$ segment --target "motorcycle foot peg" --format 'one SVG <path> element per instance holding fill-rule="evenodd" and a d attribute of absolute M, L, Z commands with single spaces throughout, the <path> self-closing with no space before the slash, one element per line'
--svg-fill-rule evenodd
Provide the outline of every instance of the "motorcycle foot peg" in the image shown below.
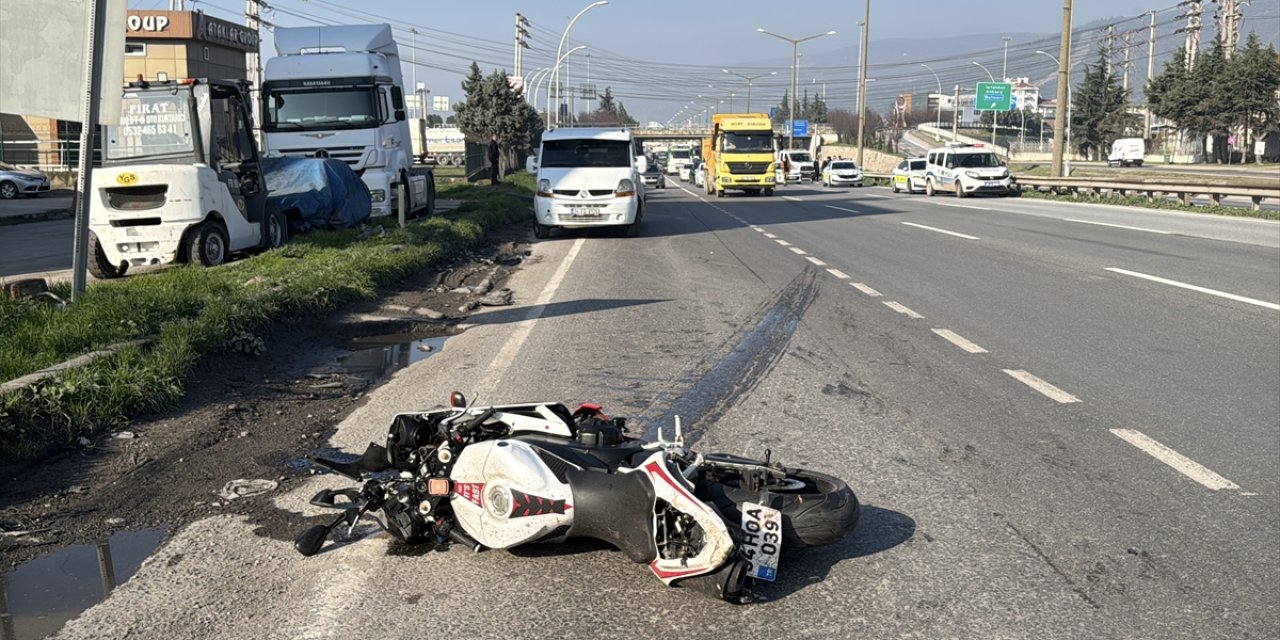
<path fill-rule="evenodd" d="M 483 550 L 484 547 L 477 541 L 457 527 L 453 527 L 449 532 L 450 539 L 468 548 L 477 553 Z"/>

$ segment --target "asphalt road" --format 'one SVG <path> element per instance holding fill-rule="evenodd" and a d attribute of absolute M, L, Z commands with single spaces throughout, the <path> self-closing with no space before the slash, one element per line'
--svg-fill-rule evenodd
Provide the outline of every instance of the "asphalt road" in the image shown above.
<path fill-rule="evenodd" d="M 331 445 L 358 450 L 381 435 L 395 411 L 437 404 L 456 388 L 483 403 L 544 399 L 597 402 L 650 433 L 679 413 L 701 450 L 763 455 L 847 478 L 867 506 L 853 538 L 835 547 L 786 553 L 766 602 L 739 608 L 663 584 L 619 553 L 586 543 L 508 551 L 393 554 L 385 536 L 372 536 L 307 559 L 234 517 L 209 518 L 177 534 L 127 583 L 65 628 L 59 638 L 250 638 L 425 637 L 440 629 L 464 638 L 849 637 L 885 638 L 996 637 L 1272 638 L 1280 631 L 1275 595 L 1280 589 L 1280 471 L 1280 224 L 1016 199 L 959 200 L 889 195 L 886 189 L 826 190 L 805 185 L 773 198 L 706 198 L 672 188 L 653 193 L 641 237 L 566 233 L 535 244 L 535 259 L 511 280 L 520 306 L 483 312 L 436 356 L 401 371 L 340 425 Z M 338 483 L 327 475 L 275 500 L 280 509 L 314 512 L 305 502 L 318 488 Z"/>

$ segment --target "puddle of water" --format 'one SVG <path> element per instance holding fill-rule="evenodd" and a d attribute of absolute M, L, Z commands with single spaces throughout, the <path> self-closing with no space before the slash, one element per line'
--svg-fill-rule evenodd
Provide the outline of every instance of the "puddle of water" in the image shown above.
<path fill-rule="evenodd" d="M 348 373 L 366 377 L 377 378 L 426 359 L 440 350 L 449 336 L 439 336 L 415 339 L 405 335 L 392 335 L 357 339 L 350 344 L 356 349 L 348 355 L 339 358 L 339 365 Z"/>
<path fill-rule="evenodd" d="M 157 548 L 165 533 L 164 527 L 115 533 L 99 545 L 77 545 L 66 547 L 28 562 L 0 577 L 0 640 L 39 640 L 55 633 L 67 622 L 103 599 L 112 589 L 131 578 L 144 560 Z"/>

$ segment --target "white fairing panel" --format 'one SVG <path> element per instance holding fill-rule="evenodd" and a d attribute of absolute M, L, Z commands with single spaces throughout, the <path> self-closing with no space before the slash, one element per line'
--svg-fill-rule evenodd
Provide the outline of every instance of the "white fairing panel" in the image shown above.
<path fill-rule="evenodd" d="M 734 542 L 721 517 L 706 504 L 693 495 L 693 489 L 680 473 L 673 473 L 666 463 L 665 453 L 655 452 L 635 470 L 624 470 L 628 472 L 645 473 L 650 477 L 657 498 L 670 504 L 676 509 L 693 517 L 704 533 L 704 545 L 696 556 L 689 558 L 663 558 L 660 551 L 659 557 L 650 563 L 650 569 L 668 586 L 675 580 L 704 574 L 717 569 L 728 560 L 734 549 Z"/>
<path fill-rule="evenodd" d="M 450 501 L 454 512 L 463 529 L 484 546 L 492 548 L 507 548 L 542 539 L 562 527 L 568 527 L 572 522 L 572 494 L 569 485 L 559 481 L 529 444 L 513 440 L 500 440 L 476 443 L 466 447 L 458 458 L 451 474 L 454 487 Z"/>

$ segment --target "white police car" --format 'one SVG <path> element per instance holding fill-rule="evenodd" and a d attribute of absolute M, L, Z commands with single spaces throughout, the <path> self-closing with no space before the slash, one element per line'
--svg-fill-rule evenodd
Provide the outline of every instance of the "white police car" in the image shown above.
<path fill-rule="evenodd" d="M 1016 193 L 1016 188 L 1007 167 L 992 150 L 981 145 L 951 143 L 947 146 L 932 149 L 927 152 L 924 178 L 926 195 L 931 196 L 939 192 L 951 192 L 961 198 L 974 194 L 987 193 L 999 195 L 1011 195 Z"/>

